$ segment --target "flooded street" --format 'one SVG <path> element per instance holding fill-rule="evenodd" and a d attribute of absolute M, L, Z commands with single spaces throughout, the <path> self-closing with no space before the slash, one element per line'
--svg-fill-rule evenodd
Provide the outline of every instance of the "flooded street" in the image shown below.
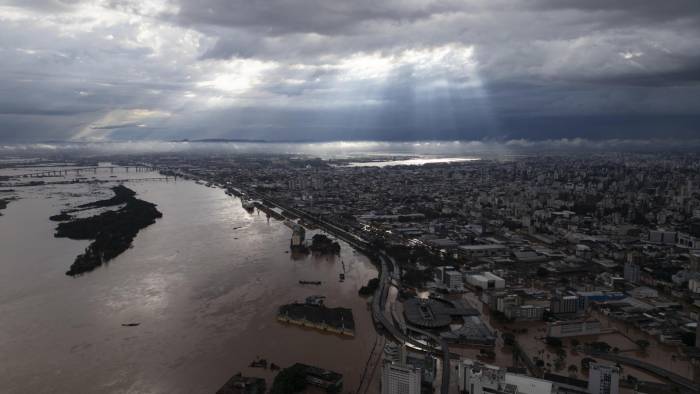
<path fill-rule="evenodd" d="M 368 260 L 341 242 L 341 257 L 305 257 L 295 261 L 288 252 L 291 230 L 281 222 L 268 218 L 261 212 L 248 213 L 237 198 L 227 196 L 223 190 L 181 180 L 132 182 L 126 183 L 143 200 L 157 204 L 164 216 L 138 234 L 131 249 L 94 271 L 73 279 L 63 273 L 90 242 L 53 238 L 56 223 L 47 219 L 65 208 L 111 196 L 110 184 L 72 184 L 15 188 L 19 199 L 10 203 L 0 218 L 0 316 L 0 353 L 4 356 L 0 366 L 0 390 L 4 393 L 94 392 L 213 393 L 234 373 L 272 378 L 271 372 L 246 367 L 258 356 L 285 367 L 299 361 L 343 373 L 346 392 L 355 390 L 376 337 L 365 299 L 358 297 L 357 290 L 378 273 Z M 327 296 L 326 305 L 352 308 L 356 325 L 356 338 L 343 338 L 276 322 L 277 306 L 317 294 Z M 298 280 L 322 280 L 322 286 L 302 286 Z M 341 259 L 346 265 L 346 281 L 340 284 Z M 122 327 L 123 323 L 141 323 L 135 327 Z M 158 176 L 148 172 L 141 177 Z"/>

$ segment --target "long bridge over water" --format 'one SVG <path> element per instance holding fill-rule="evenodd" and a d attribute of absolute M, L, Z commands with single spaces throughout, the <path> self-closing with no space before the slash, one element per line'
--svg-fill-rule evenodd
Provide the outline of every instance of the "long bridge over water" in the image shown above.
<path fill-rule="evenodd" d="M 93 174 L 109 172 L 109 173 L 120 172 L 149 172 L 160 171 L 159 167 L 144 165 L 132 165 L 130 166 L 98 166 L 84 167 L 62 168 L 49 168 L 21 174 L 13 175 L 13 177 L 22 178 L 31 178 L 52 177 L 67 176 L 71 174 L 79 175 L 92 173 Z"/>

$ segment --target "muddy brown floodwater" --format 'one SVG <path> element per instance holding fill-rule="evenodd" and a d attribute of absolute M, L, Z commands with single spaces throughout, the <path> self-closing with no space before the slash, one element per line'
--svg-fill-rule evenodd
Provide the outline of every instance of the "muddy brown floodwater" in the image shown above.
<path fill-rule="evenodd" d="M 272 372 L 247 367 L 258 356 L 284 367 L 298 361 L 341 372 L 345 379 L 344 392 L 355 392 L 376 337 L 366 299 L 358 297 L 357 290 L 378 272 L 364 256 L 357 254 L 344 242 L 340 257 L 306 257 L 295 261 L 288 252 L 291 229 L 260 212 L 250 213 L 241 208 L 240 200 L 226 195 L 223 190 L 181 180 L 174 182 L 132 182 L 125 184 L 137 192 L 139 198 L 157 204 L 164 217 L 139 233 L 130 249 L 104 266 L 75 279 L 63 274 L 89 242 L 53 238 L 55 224 L 47 219 L 64 208 L 110 196 L 109 184 L 74 184 L 16 188 L 19 199 L 8 206 L 0 220 L 0 355 L 0 393 L 65 393 L 136 392 L 159 393 L 213 393 L 235 372 L 264 377 L 271 383 Z M 317 294 L 326 296 L 327 305 L 353 309 L 357 332 L 355 338 L 345 338 L 276 322 L 277 306 Z M 322 286 L 299 286 L 298 280 L 321 280 Z M 340 284 L 341 260 L 346 264 L 346 280 Z M 129 177 L 153 177 L 155 173 L 133 174 Z M 122 323 L 141 323 L 135 327 L 123 327 Z M 109 181 L 110 174 L 93 175 Z"/>

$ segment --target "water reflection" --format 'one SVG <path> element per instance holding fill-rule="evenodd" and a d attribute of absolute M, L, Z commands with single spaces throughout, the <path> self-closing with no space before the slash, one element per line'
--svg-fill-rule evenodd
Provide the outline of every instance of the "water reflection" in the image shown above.
<path fill-rule="evenodd" d="M 352 162 L 347 165 L 350 167 L 378 167 L 399 166 L 422 165 L 429 164 L 452 163 L 474 161 L 482 160 L 476 157 L 453 157 L 435 158 L 421 157 L 419 158 L 414 158 L 402 160 L 392 160 L 372 161 Z"/>
<path fill-rule="evenodd" d="M 169 182 L 136 182 L 127 184 L 141 199 L 156 203 L 165 216 L 138 234 L 131 248 L 105 266 L 79 278 L 70 278 L 63 273 L 89 242 L 53 238 L 55 224 L 47 218 L 69 207 L 110 196 L 109 184 L 49 185 L 17 189 L 20 199 L 10 204 L 0 219 L 2 260 L 0 270 L 0 350 L 3 356 L 0 391 L 11 393 L 38 392 L 213 392 L 236 371 L 271 378 L 269 371 L 246 368 L 257 355 L 283 366 L 300 361 L 343 372 L 347 391 L 354 391 L 376 336 L 364 299 L 357 297 L 357 290 L 377 273 L 368 261 L 343 243 L 340 257 L 327 259 L 310 256 L 295 260 L 287 253 L 291 231 L 282 223 L 242 209 L 239 201 L 218 190 L 186 181 Z M 315 294 L 326 295 L 329 304 L 352 308 L 357 326 L 357 338 L 349 339 L 279 324 L 275 319 L 277 306 Z M 297 281 L 311 278 L 324 282 L 321 286 L 300 286 Z M 341 259 L 347 267 L 346 281 L 338 283 Z M 136 327 L 122 327 L 123 323 L 139 323 Z"/>

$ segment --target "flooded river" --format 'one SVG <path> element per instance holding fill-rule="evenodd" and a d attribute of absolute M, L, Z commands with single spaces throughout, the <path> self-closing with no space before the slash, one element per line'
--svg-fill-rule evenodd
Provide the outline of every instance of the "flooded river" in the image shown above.
<path fill-rule="evenodd" d="M 85 393 L 116 392 L 173 393 L 213 393 L 234 373 L 272 378 L 271 372 L 247 367 L 258 355 L 284 367 L 298 361 L 341 372 L 345 378 L 344 393 L 355 390 L 376 337 L 365 299 L 356 295 L 359 288 L 378 273 L 368 260 L 343 243 L 340 257 L 306 257 L 295 261 L 288 252 L 291 229 L 261 212 L 250 213 L 241 208 L 240 200 L 226 195 L 222 189 L 210 188 L 188 180 L 130 182 L 125 185 L 139 193 L 136 197 L 157 204 L 164 217 L 138 234 L 131 248 L 101 268 L 74 279 L 63 273 L 90 242 L 53 238 L 56 223 L 47 220 L 62 209 L 109 196 L 111 184 L 71 184 L 15 188 L 16 199 L 0 215 L 0 353 L 0 393 Z M 277 306 L 317 294 L 326 296 L 327 305 L 352 308 L 357 328 L 356 338 L 345 338 L 278 323 L 275 319 Z M 298 285 L 299 280 L 321 280 L 322 286 Z M 346 280 L 340 284 L 341 260 L 346 264 Z M 159 176 L 154 173 L 130 174 L 129 178 Z M 110 174 L 96 175 L 99 179 L 110 180 Z M 135 327 L 123 327 L 123 323 L 141 323 Z M 45 178 L 54 182 L 62 178 Z"/>

